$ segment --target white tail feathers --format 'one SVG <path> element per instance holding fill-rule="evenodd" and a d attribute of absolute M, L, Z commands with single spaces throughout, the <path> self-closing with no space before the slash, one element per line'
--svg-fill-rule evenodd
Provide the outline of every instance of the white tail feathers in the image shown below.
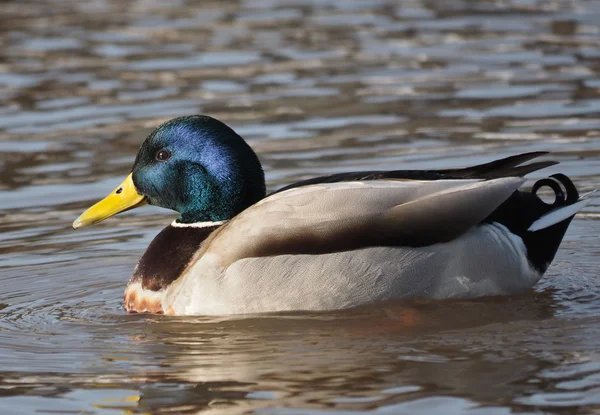
<path fill-rule="evenodd" d="M 528 231 L 533 232 L 540 230 L 545 229 L 558 223 L 574 215 L 590 203 L 592 199 L 591 196 L 599 190 L 595 190 L 584 195 L 576 203 L 555 209 L 544 215 L 532 223 L 528 230 Z"/>

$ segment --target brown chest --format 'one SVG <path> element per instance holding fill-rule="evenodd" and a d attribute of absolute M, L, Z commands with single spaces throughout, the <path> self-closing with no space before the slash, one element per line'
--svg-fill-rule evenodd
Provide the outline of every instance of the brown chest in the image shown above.
<path fill-rule="evenodd" d="M 170 225 L 164 229 L 155 237 L 139 260 L 129 284 L 140 283 L 145 290 L 158 291 L 168 286 L 180 276 L 203 242 L 220 225 L 198 227 L 192 226 L 176 226 Z"/>

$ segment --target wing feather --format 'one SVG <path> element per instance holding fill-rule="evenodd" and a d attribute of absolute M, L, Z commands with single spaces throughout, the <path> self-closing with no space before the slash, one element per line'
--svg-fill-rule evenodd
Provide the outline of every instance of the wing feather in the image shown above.
<path fill-rule="evenodd" d="M 227 266 L 239 259 L 295 253 L 316 254 L 344 251 L 373 246 L 425 246 L 453 240 L 485 219 L 523 183 L 524 179 L 512 177 L 490 180 L 388 181 L 369 181 L 323 184 L 305 186 L 272 195 L 247 209 L 216 231 L 206 245 L 206 253 L 213 253 L 219 258 L 222 266 Z"/>

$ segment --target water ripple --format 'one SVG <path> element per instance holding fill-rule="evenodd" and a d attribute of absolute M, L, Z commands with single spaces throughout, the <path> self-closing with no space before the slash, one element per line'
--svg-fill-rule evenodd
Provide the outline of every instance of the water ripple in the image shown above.
<path fill-rule="evenodd" d="M 174 318 L 126 315 L 121 308 L 123 289 L 138 258 L 154 235 L 173 218 L 173 214 L 144 207 L 88 230 L 72 232 L 70 223 L 83 209 L 115 187 L 128 172 L 140 142 L 160 122 L 176 115 L 205 112 L 225 121 L 249 141 L 262 160 L 270 189 L 316 175 L 352 170 L 460 167 L 526 151 L 549 150 L 560 165 L 530 175 L 533 180 L 559 171 L 571 176 L 583 193 L 600 187 L 598 41 L 600 5 L 599 1 L 470 1 L 435 2 L 270 0 L 221 2 L 69 1 L 4 2 L 0 11 L 0 230 L 0 405 L 5 412 L 106 413 L 136 412 L 317 414 L 334 413 L 590 413 L 600 407 L 598 353 L 600 297 L 599 262 L 600 202 L 591 203 L 571 225 L 555 261 L 534 292 L 522 296 L 461 302 L 410 301 L 339 313 L 203 318 Z"/>

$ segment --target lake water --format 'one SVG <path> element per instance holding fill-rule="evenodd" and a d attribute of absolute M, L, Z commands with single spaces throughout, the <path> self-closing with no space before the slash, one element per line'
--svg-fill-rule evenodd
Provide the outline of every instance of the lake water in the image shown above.
<path fill-rule="evenodd" d="M 575 218 L 551 268 L 531 293 L 515 297 L 443 302 L 417 301 L 335 313 L 250 316 L 243 318 L 177 318 L 126 314 L 122 308 L 122 293 L 137 259 L 156 233 L 174 218 L 173 213 L 148 206 L 75 233 L 70 224 L 88 206 L 108 193 L 126 176 L 143 137 L 163 120 L 191 113 L 207 113 L 229 124 L 250 142 L 262 160 L 270 189 L 316 175 L 363 169 L 445 168 L 469 165 L 527 151 L 550 150 L 561 165 L 531 174 L 533 180 L 560 171 L 570 176 L 583 193 L 600 187 L 600 1 L 517 0 L 495 1 L 346 0 L 342 1 L 181 1 L 0 1 L 0 252 L 0 414 L 252 413 L 273 415 L 376 414 L 502 414 L 515 413 L 600 414 L 600 198 Z"/>

